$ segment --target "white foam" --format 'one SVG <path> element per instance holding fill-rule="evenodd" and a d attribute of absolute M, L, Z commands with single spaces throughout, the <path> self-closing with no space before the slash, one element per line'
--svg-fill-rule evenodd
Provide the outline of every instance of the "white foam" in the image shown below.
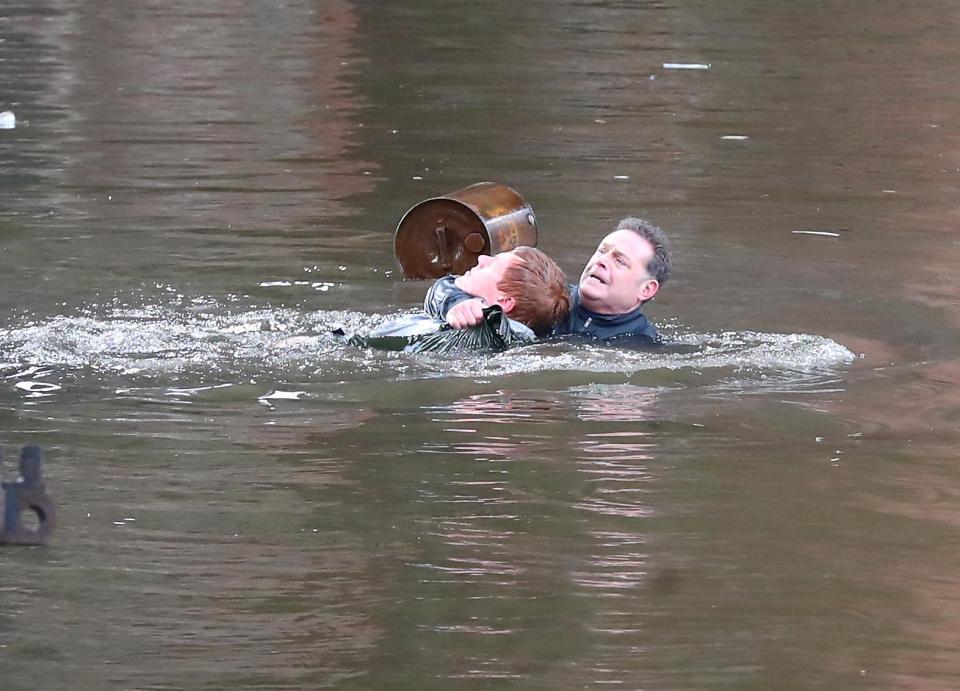
<path fill-rule="evenodd" d="M 501 354 L 417 355 L 357 348 L 331 333 L 338 326 L 348 335 L 374 328 L 398 315 L 366 315 L 356 312 L 319 311 L 305 312 L 289 309 L 254 310 L 231 314 L 209 303 L 202 312 L 157 306 L 106 310 L 103 316 L 62 316 L 0 330 L 0 360 L 5 363 L 5 379 L 39 378 L 51 368 L 87 368 L 136 380 L 164 372 L 199 371 L 207 378 L 224 379 L 227 372 L 300 371 L 313 378 L 324 372 L 348 378 L 354 373 L 395 378 L 454 376 L 485 378 L 544 371 L 632 373 L 650 371 L 701 371 L 731 369 L 738 372 L 755 372 L 775 380 L 797 380 L 799 375 L 830 373 L 854 360 L 855 355 L 841 344 L 819 335 L 752 332 L 694 333 L 666 333 L 667 346 L 641 350 L 574 341 L 558 341 L 517 348 Z M 277 390 L 262 399 L 299 397 L 303 392 Z M 192 395 L 211 386 L 194 389 L 170 389 L 168 395 Z M 40 392 L 27 386 L 57 386 L 23 381 L 22 389 Z M 101 310 L 89 307 L 87 314 Z"/>
<path fill-rule="evenodd" d="M 15 384 L 15 388 L 21 389 L 33 393 L 47 393 L 60 390 L 63 388 L 59 385 L 48 382 L 34 381 L 22 381 Z"/>

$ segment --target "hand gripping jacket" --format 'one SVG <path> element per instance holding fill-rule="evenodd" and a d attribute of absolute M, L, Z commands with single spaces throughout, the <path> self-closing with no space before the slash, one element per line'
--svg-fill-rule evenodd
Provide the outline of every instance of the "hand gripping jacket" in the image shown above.
<path fill-rule="evenodd" d="M 393 321 L 367 334 L 350 336 L 348 342 L 354 345 L 389 350 L 403 350 L 409 352 L 447 353 L 457 351 L 477 351 L 498 352 L 510 347 L 533 342 L 535 338 L 533 331 L 522 323 L 509 319 L 498 304 L 483 308 L 483 320 L 479 325 L 465 329 L 453 329 L 440 316 L 460 300 L 455 296 L 473 297 L 455 288 L 452 275 L 435 282 L 425 297 L 424 308 L 425 314 L 410 314 Z"/>

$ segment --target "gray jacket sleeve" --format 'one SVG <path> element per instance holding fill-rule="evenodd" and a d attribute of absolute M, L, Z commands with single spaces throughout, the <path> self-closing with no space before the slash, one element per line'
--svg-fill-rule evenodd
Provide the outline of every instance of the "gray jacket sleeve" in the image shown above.
<path fill-rule="evenodd" d="M 424 311 L 432 317 L 445 322 L 447 313 L 453 306 L 460 302 L 475 297 L 457 288 L 454 284 L 455 277 L 451 275 L 437 280 L 428 291 L 424 300 Z"/>

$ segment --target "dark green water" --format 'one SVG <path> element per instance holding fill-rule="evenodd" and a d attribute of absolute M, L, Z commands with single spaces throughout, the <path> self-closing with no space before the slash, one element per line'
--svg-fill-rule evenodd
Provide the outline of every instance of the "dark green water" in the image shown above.
<path fill-rule="evenodd" d="M 17 127 L 0 131 L 0 438 L 7 450 L 2 479 L 14 478 L 12 458 L 24 443 L 42 444 L 61 522 L 49 548 L 0 548 L 0 689 L 342 688 L 947 689 L 960 686 L 960 538 L 959 395 L 960 127 L 960 11 L 952 3 L 544 2 L 519 3 L 287 1 L 277 3 L 13 0 L 0 8 L 0 111 L 15 111 Z M 453 358 L 364 351 L 326 335 L 335 324 L 359 325 L 418 306 L 428 284 L 401 281 L 393 261 L 392 232 L 403 211 L 421 200 L 483 179 L 509 183 L 536 209 L 542 247 L 574 278 L 597 242 L 623 215 L 643 215 L 673 237 L 677 274 L 648 310 L 676 346 L 658 354 L 554 343 L 493 356 Z"/>

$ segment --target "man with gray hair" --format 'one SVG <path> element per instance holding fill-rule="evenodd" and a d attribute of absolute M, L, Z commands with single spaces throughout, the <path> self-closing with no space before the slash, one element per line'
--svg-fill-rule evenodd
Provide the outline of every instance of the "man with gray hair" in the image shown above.
<path fill-rule="evenodd" d="M 657 339 L 656 329 L 642 312 L 642 305 L 653 298 L 670 275 L 671 268 L 669 244 L 664 232 L 654 224 L 629 216 L 620 221 L 616 229 L 604 238 L 582 271 L 578 284 L 571 287 L 572 308 L 566 321 L 553 330 L 556 335 L 575 334 L 606 340 L 622 337 L 630 337 L 653 341 Z M 483 302 L 464 293 L 447 298 L 448 309 L 443 317 L 452 327 L 463 328 L 477 324 L 482 317 Z"/>

